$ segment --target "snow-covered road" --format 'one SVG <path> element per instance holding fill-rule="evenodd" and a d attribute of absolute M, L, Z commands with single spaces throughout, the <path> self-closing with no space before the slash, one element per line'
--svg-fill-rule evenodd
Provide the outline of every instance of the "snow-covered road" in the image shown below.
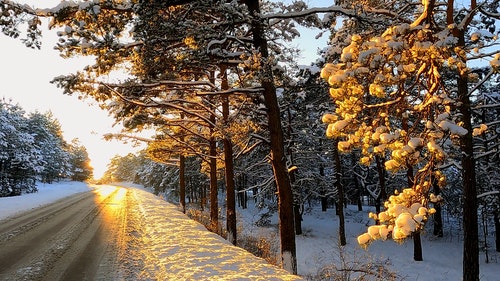
<path fill-rule="evenodd" d="M 93 191 L 78 193 L 49 205 L 14 216 L 0 222 L 0 280 L 300 280 L 300 278 L 269 264 L 245 251 L 232 245 L 217 235 L 209 232 L 201 225 L 191 220 L 171 205 L 150 193 L 140 189 L 107 185 L 95 187 Z"/>

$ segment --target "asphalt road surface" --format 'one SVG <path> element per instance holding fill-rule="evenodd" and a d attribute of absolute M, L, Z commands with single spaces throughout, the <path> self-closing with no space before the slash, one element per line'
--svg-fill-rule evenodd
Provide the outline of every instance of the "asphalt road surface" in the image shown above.
<path fill-rule="evenodd" d="M 129 279 L 125 276 L 120 276 L 120 268 L 123 264 L 120 259 L 127 250 L 127 221 L 130 217 L 127 213 L 127 206 L 133 198 L 129 197 L 127 188 L 111 186 L 100 186 L 93 191 L 78 194 L 58 201 L 52 204 L 0 221 L 0 280 L 7 280 L 11 281 L 20 280 L 116 280 Z"/>

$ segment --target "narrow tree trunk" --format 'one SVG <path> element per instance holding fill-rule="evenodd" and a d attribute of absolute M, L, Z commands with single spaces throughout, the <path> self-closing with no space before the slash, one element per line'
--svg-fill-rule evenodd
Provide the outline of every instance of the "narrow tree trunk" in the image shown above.
<path fill-rule="evenodd" d="M 438 237 L 443 237 L 443 228 L 442 211 L 441 204 L 442 203 L 438 202 L 433 204 L 433 206 L 436 211 L 433 215 L 433 222 L 434 226 L 433 230 L 433 234 Z M 433 191 L 436 196 L 438 196 L 441 192 L 440 188 L 437 184 L 437 180 L 433 179 Z"/>
<path fill-rule="evenodd" d="M 357 208 L 360 213 L 363 209 L 362 204 L 362 200 L 363 192 L 361 184 L 360 185 L 356 174 L 354 172 L 353 174 L 353 180 L 355 187 L 357 198 Z M 353 152 L 350 153 L 351 159 L 351 164 L 353 168 L 354 171 L 356 163 L 355 157 Z"/>
<path fill-rule="evenodd" d="M 462 164 L 463 194 L 463 220 L 464 228 L 463 271 L 463 281 L 475 281 L 479 280 L 479 256 L 478 233 L 477 194 L 474 153 L 472 135 L 473 128 L 471 122 L 471 106 L 468 91 L 468 72 L 464 73 L 458 73 L 457 89 L 458 99 L 458 109 L 462 116 L 463 128 L 467 130 L 467 133 L 461 137 Z M 465 47 L 465 36 L 463 31 L 459 31 L 458 41 L 458 46 Z M 461 59 L 465 64 L 466 60 L 465 55 Z"/>
<path fill-rule="evenodd" d="M 294 204 L 294 217 L 295 235 L 302 235 L 302 228 L 301 221 L 302 223 L 302 218 L 300 210 L 300 203 L 296 195 L 295 197 Z M 294 144 L 293 137 L 293 132 L 291 124 L 292 122 L 292 118 L 290 108 L 287 112 L 288 120 L 288 134 L 290 141 L 288 148 L 288 154 L 290 158 L 290 166 L 294 166 L 295 163 L 292 148 Z M 297 195 L 297 186 L 294 185 L 296 180 L 295 177 L 296 170 L 292 169 L 289 173 L 290 181 L 293 189 L 294 187 Z"/>
<path fill-rule="evenodd" d="M 322 212 L 326 212 L 327 210 L 328 204 L 328 200 L 327 196 L 323 195 L 321 197 L 321 206 Z"/>
<path fill-rule="evenodd" d="M 335 185 L 337 189 L 338 198 L 337 203 L 337 208 L 339 219 L 339 238 L 341 247 L 346 245 L 345 227 L 344 208 L 344 190 L 342 182 L 342 173 L 340 157 L 338 150 L 338 140 L 334 141 L 333 155 L 335 163 Z"/>
<path fill-rule="evenodd" d="M 326 212 L 327 211 L 328 203 L 328 199 L 325 193 L 326 193 L 326 189 L 325 191 L 324 188 L 321 188 L 320 192 L 322 193 L 321 196 L 321 206 L 322 212 Z M 319 172 L 321 180 L 322 179 L 323 179 L 325 175 L 324 171 L 324 167 L 322 163 L 320 163 Z"/>
<path fill-rule="evenodd" d="M 294 205 L 294 209 L 295 227 L 295 234 L 297 235 L 301 235 L 302 233 L 302 224 L 301 226 L 302 216 L 300 210 L 300 205 L 297 203 L 295 203 Z"/>
<path fill-rule="evenodd" d="M 186 211 L 186 191 L 185 170 L 185 156 L 181 154 L 179 157 L 179 194 L 180 208 L 183 213 L 187 212 Z"/>
<path fill-rule="evenodd" d="M 237 243 L 237 237 L 235 191 L 234 172 L 232 143 L 227 129 L 228 128 L 229 104 L 228 96 L 224 96 L 222 102 L 223 121 L 226 127 L 226 130 L 223 142 L 224 144 L 225 179 L 226 183 L 226 210 L 227 222 L 226 226 L 227 232 L 227 240 L 235 246 Z M 223 70 L 223 77 L 221 85 L 223 90 L 227 90 L 229 89 L 226 70 Z"/>
<path fill-rule="evenodd" d="M 498 211 L 494 211 L 493 215 L 494 217 L 495 236 L 495 243 L 496 251 L 499 252 L 500 252 L 500 217 Z"/>
<path fill-rule="evenodd" d="M 247 201 L 246 190 L 245 192 L 246 186 L 246 175 L 243 173 L 237 177 L 237 182 L 236 186 L 237 188 L 237 197 L 238 206 L 242 208 L 242 209 L 246 209 L 247 208 L 246 199 Z"/>
<path fill-rule="evenodd" d="M 269 57 L 267 41 L 264 37 L 264 32 L 261 19 L 259 18 L 260 12 L 259 0 L 246 0 L 245 2 L 248 7 L 251 16 L 253 16 L 252 25 L 253 43 L 256 50 L 260 51 L 263 65 L 262 66 L 261 83 L 267 111 L 268 127 L 270 137 L 271 153 L 271 161 L 278 192 L 278 206 L 280 233 L 280 246 L 282 268 L 294 274 L 297 274 L 296 245 L 295 240 L 293 209 L 293 195 L 285 158 L 283 132 L 280 117 L 280 111 L 276 94 L 276 90 L 273 79 L 272 66 L 268 64 L 267 60 Z"/>
<path fill-rule="evenodd" d="M 385 169 L 383 165 L 381 157 L 377 154 L 375 157 L 378 176 L 380 189 L 379 195 L 375 199 L 375 204 L 376 212 L 377 214 L 381 212 L 381 208 L 382 202 L 386 200 L 387 198 L 386 186 L 385 177 Z M 378 219 L 375 224 L 379 224 Z"/>
<path fill-rule="evenodd" d="M 414 248 L 414 260 L 417 261 L 423 261 L 422 247 L 421 242 L 421 236 L 419 231 L 413 233 L 413 238 L 414 244 L 413 242 Z"/>
<path fill-rule="evenodd" d="M 423 261 L 423 255 L 422 248 L 420 231 L 417 231 L 413 233 L 412 238 L 413 238 L 414 258 L 415 261 Z M 409 164 L 407 164 L 407 179 L 408 187 L 413 189 L 414 183 L 413 167 Z"/>
<path fill-rule="evenodd" d="M 209 162 L 210 172 L 210 213 L 211 227 L 212 231 L 217 231 L 219 223 L 218 220 L 218 197 L 217 174 L 217 159 L 216 142 L 213 136 L 214 127 L 210 127 L 211 136 L 209 142 L 209 152 L 210 158 Z M 213 121 L 211 117 L 211 121 L 215 122 L 215 116 L 212 115 Z"/>
<path fill-rule="evenodd" d="M 214 104 L 209 105 L 211 111 L 210 118 L 209 133 L 210 131 L 209 144 L 209 154 L 210 158 L 209 161 L 210 191 L 210 217 L 211 223 L 210 227 L 212 231 L 218 233 L 219 227 L 218 216 L 219 218 L 218 209 L 218 197 L 217 174 L 217 155 L 216 140 L 214 136 L 215 130 L 214 125 L 212 125 L 216 123 L 216 118 Z M 212 70 L 210 77 L 210 81 L 215 85 L 215 74 Z"/>

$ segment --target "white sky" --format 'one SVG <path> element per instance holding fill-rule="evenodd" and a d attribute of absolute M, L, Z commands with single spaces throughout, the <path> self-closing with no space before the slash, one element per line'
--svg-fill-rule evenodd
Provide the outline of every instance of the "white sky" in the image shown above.
<path fill-rule="evenodd" d="M 68 142 L 77 137 L 86 148 L 92 161 L 95 177 L 99 178 L 105 170 L 110 158 L 116 155 L 125 155 L 130 152 L 136 151 L 141 148 L 135 148 L 130 144 L 124 144 L 118 141 L 105 141 L 102 137 L 105 133 L 117 132 L 120 128 L 112 128 L 113 119 L 89 100 L 80 100 L 75 96 L 62 95 L 62 90 L 49 83 L 54 77 L 76 72 L 92 61 L 88 58 L 62 59 L 53 47 L 57 39 L 55 31 L 43 30 L 43 44 L 41 50 L 36 50 L 25 47 L 19 39 L 12 39 L 0 33 L 0 98 L 12 99 L 14 103 L 18 103 L 28 112 L 38 111 L 45 112 L 50 110 L 62 125 L 64 136 Z M 304 50 L 304 58 L 299 59 L 300 63 L 307 64 L 314 58 L 318 47 L 326 47 L 326 37 L 319 40 L 306 40 L 301 40 L 292 44 L 300 44 Z M 41 8 L 53 7 L 58 4 L 60 0 L 47 0 L 43 1 L 26 0 L 18 2 L 26 3 Z M 332 1 L 310 0 L 306 2 L 313 6 L 326 6 L 331 5 Z M 310 35 L 314 38 L 316 31 Z M 41 27 L 47 27 L 46 22 Z M 44 6 L 39 6 L 41 1 Z"/>
<path fill-rule="evenodd" d="M 62 59 L 53 47 L 57 39 L 55 31 L 43 30 L 43 43 L 41 51 L 28 48 L 18 39 L 12 39 L 0 33 L 0 98 L 12 99 L 14 103 L 18 103 L 28 112 L 38 111 L 42 112 L 51 111 L 61 124 L 65 138 L 68 142 L 75 138 L 79 139 L 82 145 L 86 147 L 92 162 L 95 177 L 99 178 L 105 170 L 110 158 L 118 154 L 123 155 L 138 149 L 117 141 L 105 141 L 102 137 L 105 133 L 117 132 L 120 128 L 111 128 L 113 120 L 107 113 L 99 109 L 96 104 L 92 105 L 90 100 L 80 100 L 75 96 L 62 95 L 62 90 L 49 83 L 54 77 L 75 72 L 92 61 L 88 58 Z M 60 0 L 47 0 L 42 3 L 48 7 L 55 6 Z M 35 3 L 41 1 L 21 1 L 28 3 Z M 41 26 L 46 27 L 46 23 Z"/>

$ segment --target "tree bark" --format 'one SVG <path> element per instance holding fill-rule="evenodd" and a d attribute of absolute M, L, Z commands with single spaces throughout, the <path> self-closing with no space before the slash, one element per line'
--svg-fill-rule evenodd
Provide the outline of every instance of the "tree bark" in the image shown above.
<path fill-rule="evenodd" d="M 179 196 L 180 208 L 183 213 L 187 212 L 186 211 L 186 191 L 185 170 L 185 156 L 181 154 L 179 157 Z"/>
<path fill-rule="evenodd" d="M 342 181 L 342 170 L 339 152 L 338 151 L 338 140 L 334 141 L 333 155 L 335 163 L 335 185 L 337 189 L 338 198 L 337 203 L 337 208 L 339 219 L 339 239 L 341 247 L 346 245 L 345 225 L 344 210 L 344 191 Z"/>
<path fill-rule="evenodd" d="M 462 164 L 463 194 L 463 216 L 464 232 L 463 265 L 463 281 L 475 281 L 479 280 L 479 255 L 478 236 L 477 192 L 474 155 L 472 133 L 473 129 L 472 125 L 471 106 L 468 91 L 468 72 L 459 72 L 457 80 L 458 109 L 462 117 L 462 127 L 467 130 L 467 133 L 461 137 Z M 464 31 L 458 31 L 458 46 L 465 49 L 465 36 Z M 464 54 L 460 59 L 466 64 L 465 51 Z"/>
<path fill-rule="evenodd" d="M 222 107 L 223 119 L 226 130 L 224 133 L 224 138 L 223 142 L 224 146 L 225 179 L 226 185 L 226 223 L 227 237 L 228 241 L 234 245 L 237 245 L 237 232 L 236 213 L 235 190 L 233 155 L 232 143 L 227 129 L 229 126 L 228 122 L 229 110 L 229 99 L 227 95 L 222 97 Z M 222 69 L 223 75 L 221 86 L 223 91 L 229 89 L 226 70 Z"/>
<path fill-rule="evenodd" d="M 278 192 L 278 209 L 279 215 L 281 264 L 284 269 L 294 274 L 297 274 L 296 245 L 295 240 L 293 209 L 293 195 L 285 158 L 283 132 L 280 117 L 280 111 L 276 94 L 276 88 L 273 81 L 273 74 L 271 65 L 268 62 L 269 55 L 267 41 L 264 36 L 262 21 L 259 16 L 260 12 L 259 0 L 246 0 L 245 2 L 253 19 L 252 24 L 253 43 L 256 50 L 260 51 L 262 62 L 261 84 L 267 111 L 268 124 L 268 128 L 270 136 L 271 154 L 271 161 L 272 165 Z"/>
<path fill-rule="evenodd" d="M 326 190 L 322 187 L 320 191 L 322 193 L 321 196 L 321 206 L 322 212 L 326 212 L 327 211 L 328 203 L 328 198 L 325 193 L 326 193 Z M 323 179 L 325 175 L 324 171 L 324 167 L 322 163 L 320 163 L 319 171 L 320 175 L 320 178 Z"/>
<path fill-rule="evenodd" d="M 248 199 L 246 189 L 246 175 L 245 173 L 241 173 L 238 177 L 237 184 L 236 183 L 237 189 L 237 200 L 239 204 L 239 205 L 242 209 L 246 209 L 247 207 L 247 201 Z"/>
<path fill-rule="evenodd" d="M 413 246 L 414 252 L 413 250 L 414 260 L 417 261 L 423 261 L 423 255 L 421 241 L 420 231 L 415 231 L 412 236 L 413 240 Z M 412 166 L 408 163 L 406 164 L 407 170 L 407 175 L 406 173 L 408 187 L 410 188 L 414 188 L 414 177 L 413 166 Z M 403 123 L 404 129 L 408 130 L 406 125 L 405 127 L 406 121 L 404 119 Z"/>
<path fill-rule="evenodd" d="M 209 150 L 210 160 L 209 164 L 210 172 L 210 215 L 211 225 L 212 231 L 218 232 L 219 227 L 218 216 L 218 197 L 217 174 L 217 160 L 216 141 L 214 136 L 213 138 L 214 129 L 211 125 L 210 129 Z M 215 115 L 212 113 L 210 118 L 212 123 L 215 123 Z"/>
<path fill-rule="evenodd" d="M 422 247 L 421 242 L 421 236 L 419 231 L 413 233 L 413 238 L 414 244 L 413 242 L 414 248 L 414 260 L 417 261 L 423 261 Z"/>
<path fill-rule="evenodd" d="M 493 214 L 494 218 L 495 236 L 495 247 L 497 252 L 500 252 L 500 217 L 498 211 L 494 211 Z"/>
<path fill-rule="evenodd" d="M 302 226 L 301 224 L 302 220 L 302 216 L 300 210 L 300 203 L 296 195 L 295 197 L 294 204 L 293 203 L 294 209 L 294 217 L 295 235 L 302 235 Z M 292 116 L 289 108 L 287 112 L 288 120 L 288 136 L 290 140 L 289 145 L 287 149 L 290 161 L 290 165 L 293 167 L 295 163 L 293 154 L 293 150 L 292 148 L 294 144 L 293 138 L 292 121 Z M 290 182 L 293 190 L 294 186 L 296 192 L 299 192 L 295 183 L 296 180 L 295 175 L 296 171 L 297 170 L 293 169 L 289 172 Z"/>
<path fill-rule="evenodd" d="M 213 232 L 219 233 L 218 208 L 218 196 L 217 173 L 217 153 L 216 140 L 214 135 L 215 131 L 214 125 L 216 121 L 215 109 L 213 104 L 211 102 L 209 105 L 211 111 L 210 118 L 209 133 L 210 131 L 209 144 L 209 164 L 210 188 L 209 186 L 210 194 L 210 227 Z M 210 80 L 212 84 L 215 84 L 215 74 L 213 70 L 210 74 Z"/>
<path fill-rule="evenodd" d="M 443 228 L 442 211 L 441 204 L 442 203 L 438 202 L 433 204 L 433 206 L 436 211 L 433 215 L 433 223 L 434 227 L 433 230 L 433 234 L 438 237 L 443 237 Z M 433 191 L 436 196 L 438 196 L 441 192 L 440 188 L 437 184 L 437 182 L 434 178 L 432 181 L 433 185 Z"/>
<path fill-rule="evenodd" d="M 357 208 L 359 212 L 363 211 L 362 202 L 363 191 L 362 186 L 359 182 L 356 173 L 353 173 L 353 179 L 357 197 Z M 350 153 L 351 159 L 351 164 L 354 171 L 356 163 L 354 151 Z"/>
<path fill-rule="evenodd" d="M 379 178 L 380 193 L 379 194 L 375 200 L 375 204 L 376 212 L 378 215 L 381 211 L 381 207 L 382 203 L 381 202 L 386 200 L 387 198 L 386 186 L 385 177 L 385 169 L 383 165 L 381 157 L 377 154 L 375 157 L 378 176 Z M 375 224 L 379 224 L 378 219 Z"/>

